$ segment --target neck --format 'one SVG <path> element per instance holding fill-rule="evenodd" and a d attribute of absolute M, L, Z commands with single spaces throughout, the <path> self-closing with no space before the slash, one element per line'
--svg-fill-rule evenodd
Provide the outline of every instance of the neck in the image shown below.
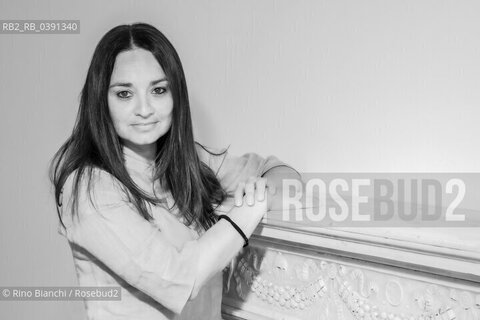
<path fill-rule="evenodd" d="M 151 143 L 153 144 L 139 146 L 126 143 L 125 142 L 124 147 L 125 148 L 126 148 L 138 155 L 140 157 L 144 159 L 148 162 L 153 162 L 155 159 L 157 149 L 156 147 L 156 143 Z"/>

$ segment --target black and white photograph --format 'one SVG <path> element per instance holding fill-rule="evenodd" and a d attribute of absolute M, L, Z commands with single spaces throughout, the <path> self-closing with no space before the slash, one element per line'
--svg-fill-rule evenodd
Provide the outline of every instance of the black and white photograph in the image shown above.
<path fill-rule="evenodd" d="M 52 0 L 0 0 L 0 158 L 1 162 L 0 265 L 0 320 L 109 320 L 480 320 L 480 81 L 480 2 L 475 0 L 121 0 L 92 1 Z"/>

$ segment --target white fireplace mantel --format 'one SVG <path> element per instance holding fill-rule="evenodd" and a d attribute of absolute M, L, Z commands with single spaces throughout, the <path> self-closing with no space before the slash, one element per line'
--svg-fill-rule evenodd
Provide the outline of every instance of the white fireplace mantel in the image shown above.
<path fill-rule="evenodd" d="M 322 228 L 310 226 L 306 223 L 284 222 L 279 216 L 269 215 L 268 220 L 260 224 L 251 240 L 250 248 L 245 249 L 224 273 L 225 279 L 223 310 L 225 319 L 412 319 L 480 319 L 480 227 L 435 228 L 408 227 L 396 228 L 356 228 L 352 227 Z M 289 289 L 291 294 L 281 295 Z"/>

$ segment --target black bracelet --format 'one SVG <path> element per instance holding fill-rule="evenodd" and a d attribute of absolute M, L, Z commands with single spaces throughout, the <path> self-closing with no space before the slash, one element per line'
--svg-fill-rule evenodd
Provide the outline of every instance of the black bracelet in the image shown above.
<path fill-rule="evenodd" d="M 218 218 L 218 220 L 224 219 L 228 221 L 236 230 L 242 237 L 243 238 L 245 243 L 244 243 L 243 247 L 244 247 L 248 246 L 249 242 L 248 239 L 244 233 L 236 223 L 232 221 L 232 220 L 229 216 L 225 215 L 219 215 Z"/>

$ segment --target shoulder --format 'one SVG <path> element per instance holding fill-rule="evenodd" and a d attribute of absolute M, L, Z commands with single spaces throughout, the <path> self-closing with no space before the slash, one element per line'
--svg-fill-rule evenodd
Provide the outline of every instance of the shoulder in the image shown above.
<path fill-rule="evenodd" d="M 67 208 L 71 209 L 73 204 L 78 205 L 78 208 L 84 208 L 92 205 L 93 207 L 111 205 L 125 200 L 125 193 L 121 183 L 111 174 L 97 167 L 89 167 L 80 172 L 77 170 L 73 171 L 67 178 L 62 189 L 62 202 L 63 211 Z"/>
<path fill-rule="evenodd" d="M 104 170 L 97 167 L 88 167 L 81 171 L 81 172 L 77 169 L 72 172 L 67 178 L 63 186 L 62 193 L 64 194 L 72 191 L 75 184 L 78 183 L 77 189 L 81 190 L 90 187 L 96 187 L 96 189 L 106 189 L 115 188 L 119 187 L 120 183 L 113 175 Z"/>

